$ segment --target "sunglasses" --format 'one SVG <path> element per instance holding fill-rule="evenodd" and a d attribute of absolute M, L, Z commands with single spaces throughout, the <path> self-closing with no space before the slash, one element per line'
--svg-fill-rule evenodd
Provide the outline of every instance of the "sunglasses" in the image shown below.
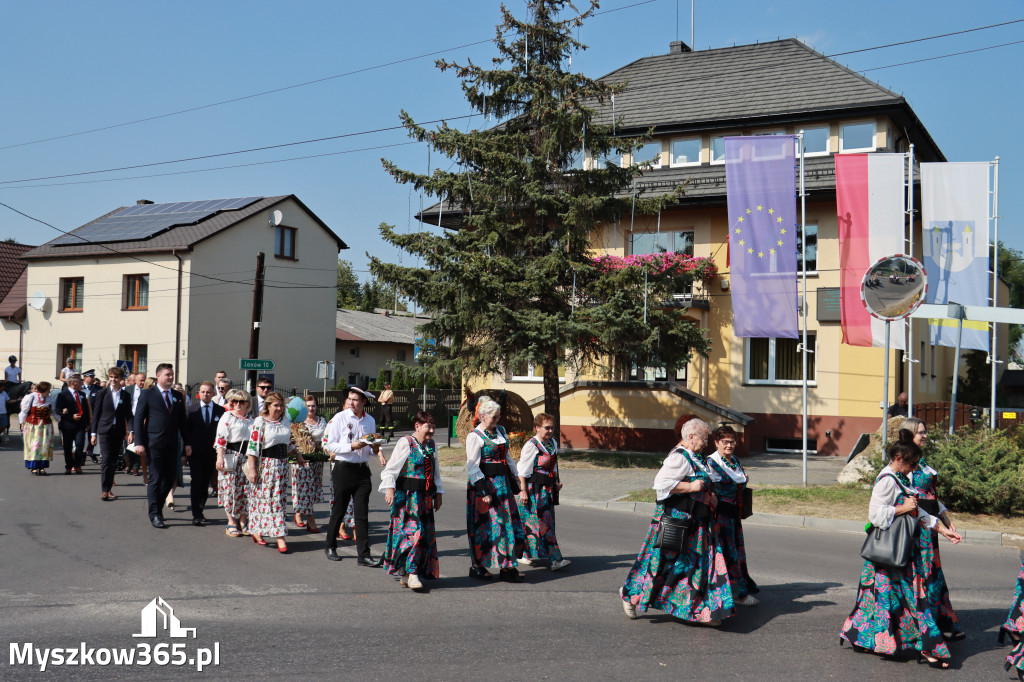
<path fill-rule="evenodd" d="M 268 390 L 272 387 L 267 385 L 266 385 L 263 385 L 256 387 L 261 390 Z"/>

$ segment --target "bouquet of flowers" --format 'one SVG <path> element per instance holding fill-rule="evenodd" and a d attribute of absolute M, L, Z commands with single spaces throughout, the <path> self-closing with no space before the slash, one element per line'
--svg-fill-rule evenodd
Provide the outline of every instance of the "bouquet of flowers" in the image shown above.
<path fill-rule="evenodd" d="M 293 423 L 291 427 L 292 439 L 297 451 L 302 454 L 304 459 L 308 462 L 323 462 L 328 461 L 329 457 L 327 453 L 323 450 L 321 440 L 312 436 L 304 422 L 299 423 Z M 297 461 L 293 456 L 292 461 Z"/>

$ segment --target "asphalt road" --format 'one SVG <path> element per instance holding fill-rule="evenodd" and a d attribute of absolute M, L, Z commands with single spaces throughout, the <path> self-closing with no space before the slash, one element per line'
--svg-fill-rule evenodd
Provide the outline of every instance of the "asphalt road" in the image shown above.
<path fill-rule="evenodd" d="M 145 492 L 140 479 L 120 476 L 116 502 L 100 502 L 97 466 L 89 464 L 83 476 L 31 477 L 24 469 L 18 452 L 0 451 L 0 634 L 5 650 L 0 678 L 153 679 L 198 677 L 190 667 L 49 666 L 11 665 L 11 646 L 114 648 L 185 642 L 187 656 L 218 643 L 220 662 L 201 673 L 205 679 L 366 679 L 497 680 L 744 679 L 942 679 L 1013 680 L 1000 667 L 1007 648 L 996 644 L 996 632 L 1008 609 L 1021 559 L 1013 549 L 943 545 L 943 557 L 954 603 L 970 638 L 953 646 L 954 670 L 940 673 L 908 660 L 888 660 L 838 647 L 837 633 L 852 606 L 860 568 L 858 535 L 754 526 L 747 530 L 751 571 L 763 588 L 761 607 L 743 610 L 718 630 L 690 627 L 654 611 L 634 622 L 624 616 L 616 594 L 638 550 L 649 519 L 641 515 L 561 506 L 558 537 L 573 565 L 559 573 L 529 568 L 525 585 L 469 581 L 463 496 L 452 491 L 438 517 L 442 579 L 421 595 L 402 589 L 381 570 L 357 566 L 352 545 L 343 548 L 344 561 L 329 563 L 322 554 L 323 536 L 292 531 L 290 556 L 225 535 L 218 511 L 209 513 L 214 525 L 192 528 L 188 511 L 168 512 L 168 530 L 151 529 L 145 511 Z M 182 626 L 197 629 L 196 639 L 141 639 L 140 610 L 158 595 L 169 603 Z M 382 495 L 373 494 L 370 523 L 380 552 L 386 519 Z M 326 504 L 317 515 L 326 524 Z"/>

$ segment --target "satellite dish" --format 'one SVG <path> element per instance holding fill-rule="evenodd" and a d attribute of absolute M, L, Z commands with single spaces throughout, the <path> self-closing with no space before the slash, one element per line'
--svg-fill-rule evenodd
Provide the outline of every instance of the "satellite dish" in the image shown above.
<path fill-rule="evenodd" d="M 283 221 L 283 211 L 279 210 L 272 211 L 269 219 L 270 225 L 275 227 L 281 225 Z"/>
<path fill-rule="evenodd" d="M 47 307 L 48 300 L 44 293 L 40 291 L 36 291 L 28 300 L 28 305 L 34 309 L 42 311 Z"/>

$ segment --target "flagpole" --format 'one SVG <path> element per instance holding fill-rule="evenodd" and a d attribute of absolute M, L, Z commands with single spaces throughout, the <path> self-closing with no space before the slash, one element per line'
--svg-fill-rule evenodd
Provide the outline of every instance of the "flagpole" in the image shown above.
<path fill-rule="evenodd" d="M 997 155 L 992 163 L 994 169 L 993 174 L 992 213 L 994 251 L 993 266 L 992 304 L 993 308 L 998 307 L 998 291 L 999 253 L 998 230 L 998 180 L 999 158 Z M 997 420 L 996 415 L 997 344 L 997 322 L 992 322 L 992 333 L 990 354 L 991 366 L 991 394 L 990 417 L 990 428 L 995 429 Z"/>
<path fill-rule="evenodd" d="M 914 247 L 914 233 L 915 229 L 914 210 L 914 144 L 910 143 L 908 154 L 908 178 L 907 199 L 909 219 L 909 255 L 915 258 Z M 915 375 L 914 364 L 914 320 L 907 317 L 908 333 L 907 363 L 908 411 L 908 418 L 914 416 L 914 379 Z"/>
<path fill-rule="evenodd" d="M 803 451 L 802 468 L 802 484 L 807 487 L 808 444 L 808 353 L 807 310 L 808 306 L 807 295 L 806 220 L 805 169 L 805 157 L 803 141 L 805 132 L 801 129 L 797 136 L 800 152 L 799 162 L 800 180 L 801 224 L 802 287 L 802 375 L 803 379 L 802 392 L 802 447 Z"/>

